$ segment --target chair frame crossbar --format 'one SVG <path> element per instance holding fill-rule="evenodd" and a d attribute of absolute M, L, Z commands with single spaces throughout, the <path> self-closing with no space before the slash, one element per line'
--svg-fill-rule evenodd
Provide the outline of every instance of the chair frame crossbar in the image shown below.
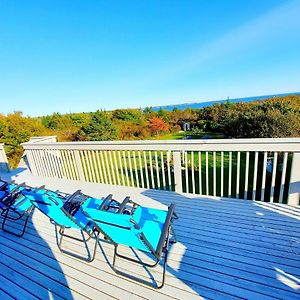
<path fill-rule="evenodd" d="M 82 229 L 80 232 L 82 236 L 82 239 L 66 234 L 65 235 L 65 230 L 67 227 L 57 225 L 59 226 L 59 230 L 58 232 L 60 236 L 61 237 L 57 238 L 57 243 L 59 250 L 63 253 L 82 260 L 87 262 L 91 262 L 95 259 L 97 247 L 99 240 L 99 232 L 95 230 L 91 233 L 89 233 L 86 231 Z M 78 254 L 71 252 L 67 250 L 62 247 L 62 243 L 64 238 L 70 239 L 73 240 L 78 241 L 84 244 L 87 251 L 88 252 L 87 257 L 82 256 Z M 88 245 L 87 247 L 87 243 L 91 238 L 95 238 L 94 246 L 92 252 L 90 251 Z M 85 234 L 85 232 L 88 236 L 86 239 Z"/>
<path fill-rule="evenodd" d="M 96 251 L 97 246 L 99 241 L 99 232 L 94 228 L 89 231 L 87 226 L 84 227 L 78 223 L 76 219 L 67 210 L 62 207 L 61 210 L 66 216 L 80 228 L 79 230 L 83 238 L 81 239 L 78 238 L 65 233 L 66 228 L 67 229 L 71 227 L 64 226 L 56 222 L 52 219 L 49 221 L 59 227 L 58 233 L 60 237 L 57 236 L 57 243 L 59 250 L 63 253 L 82 260 L 87 262 L 91 262 L 95 259 Z M 87 257 L 82 256 L 67 250 L 62 247 L 63 239 L 65 238 L 78 241 L 84 243 L 85 247 L 87 250 Z M 92 255 L 87 243 L 91 238 L 95 238 L 95 243 L 93 248 Z M 72 200 L 76 196 L 77 196 L 81 193 L 80 189 L 73 194 L 67 197 L 67 201 L 65 203 Z M 44 205 L 51 205 L 47 203 L 39 200 L 29 200 L 33 203 L 35 202 Z M 57 202 L 51 195 L 47 195 L 49 199 L 57 205 Z M 84 234 L 87 234 L 89 238 L 85 238 Z M 40 210 L 43 214 L 47 215 L 44 211 Z M 65 197 L 60 196 L 63 198 Z"/>

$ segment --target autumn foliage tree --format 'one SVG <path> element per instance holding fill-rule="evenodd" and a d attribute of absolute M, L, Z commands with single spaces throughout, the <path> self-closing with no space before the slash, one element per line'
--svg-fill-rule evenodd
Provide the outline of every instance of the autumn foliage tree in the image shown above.
<path fill-rule="evenodd" d="M 22 149 L 21 143 L 29 141 L 30 137 L 35 136 L 46 135 L 50 135 L 53 133 L 51 131 L 44 127 L 40 120 L 35 118 L 28 117 L 24 117 L 21 112 L 16 112 L 6 115 L 0 115 L 0 142 L 5 144 L 5 150 L 12 168 L 17 166 L 18 163 L 23 152 L 23 147 Z"/>
<path fill-rule="evenodd" d="M 51 115 L 36 118 L 23 116 L 21 112 L 16 112 L 6 115 L 0 115 L 0 142 L 5 144 L 5 149 L 12 167 L 17 165 L 23 151 L 21 143 L 28 141 L 32 136 L 51 135 L 56 135 L 59 141 L 99 141 L 117 139 L 123 140 L 144 139 L 168 132 L 178 132 L 187 121 L 192 128 L 200 134 L 204 131 L 219 133 L 236 138 L 257 138 L 296 137 L 300 136 L 300 95 L 295 95 L 271 98 L 261 101 L 234 103 L 227 102 L 199 109 L 192 109 L 188 108 L 184 110 L 175 109 L 171 111 L 161 109 L 157 111 L 150 108 L 143 111 L 139 109 L 120 109 L 108 112 L 102 111 L 87 113 L 77 113 L 65 114 L 55 113 Z"/>
<path fill-rule="evenodd" d="M 149 128 L 152 135 L 156 135 L 163 132 L 167 132 L 169 129 L 169 124 L 164 121 L 162 117 L 157 117 L 153 116 L 149 121 Z"/>

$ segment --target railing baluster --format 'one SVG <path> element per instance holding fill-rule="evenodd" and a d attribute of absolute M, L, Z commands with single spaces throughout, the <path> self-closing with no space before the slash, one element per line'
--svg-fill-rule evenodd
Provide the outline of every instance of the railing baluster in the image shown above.
<path fill-rule="evenodd" d="M 95 164 L 95 168 L 97 177 L 97 182 L 99 183 L 103 183 L 103 179 L 102 172 L 100 164 L 99 154 L 97 150 L 93 150 L 93 152 L 92 152 Z"/>
<path fill-rule="evenodd" d="M 116 180 L 115 173 L 116 169 L 114 167 L 112 157 L 112 151 L 108 151 L 109 163 L 109 167 L 111 168 L 111 172 L 113 181 L 113 184 L 116 185 Z"/>
<path fill-rule="evenodd" d="M 224 193 L 224 153 L 222 150 L 221 155 L 221 173 L 220 182 L 221 180 L 220 185 L 221 183 L 220 191 L 221 189 L 220 193 L 220 196 L 223 197 Z"/>
<path fill-rule="evenodd" d="M 38 150 L 37 149 L 36 154 L 38 154 L 39 157 L 37 158 L 39 162 L 39 166 L 37 166 L 37 169 L 40 170 L 40 171 L 42 175 L 43 176 L 47 177 L 47 167 L 45 167 L 45 165 L 41 155 L 40 155 L 42 151 L 43 150 Z"/>
<path fill-rule="evenodd" d="M 149 152 L 150 168 L 151 175 L 151 179 L 152 189 L 155 189 L 154 178 L 153 168 L 152 159 L 152 155 L 150 150 Z"/>
<path fill-rule="evenodd" d="M 88 151 L 88 158 L 89 164 L 91 171 L 92 178 L 92 182 L 96 182 L 95 170 L 93 169 L 95 168 L 93 159 L 92 158 L 91 151 Z"/>
<path fill-rule="evenodd" d="M 142 163 L 141 154 L 140 150 L 138 150 L 138 154 L 139 166 L 141 178 L 141 179 L 142 188 L 146 187 L 144 185 L 144 180 L 143 167 Z"/>
<path fill-rule="evenodd" d="M 44 171 L 45 177 L 51 177 L 47 163 L 47 162 L 45 158 L 45 150 L 40 150 L 41 157 L 43 165 L 43 169 Z"/>
<path fill-rule="evenodd" d="M 67 156 L 69 159 L 71 166 L 71 171 L 73 180 L 77 180 L 76 168 L 75 165 L 74 160 L 72 154 L 73 151 L 66 151 Z"/>
<path fill-rule="evenodd" d="M 209 195 L 209 172 L 208 157 L 208 151 L 206 151 L 206 167 L 205 165 L 206 169 L 206 195 Z"/>
<path fill-rule="evenodd" d="M 104 156 L 103 151 L 100 151 L 100 155 L 101 163 L 102 168 L 104 177 L 104 182 L 105 184 L 109 183 L 108 180 L 107 173 L 104 160 Z"/>
<path fill-rule="evenodd" d="M 90 182 L 93 182 L 92 172 L 90 164 L 89 155 L 89 151 L 84 150 L 85 162 L 87 172 L 88 176 Z"/>
<path fill-rule="evenodd" d="M 116 151 L 113 151 L 114 166 L 116 174 L 117 181 L 117 185 L 120 185 L 120 180 L 119 171 L 119 167 L 117 161 L 116 155 Z"/>
<path fill-rule="evenodd" d="M 237 154 L 237 172 L 236 187 L 236 198 L 239 199 L 240 181 L 240 151 L 238 151 Z"/>
<path fill-rule="evenodd" d="M 105 165 L 108 177 L 109 183 L 110 184 L 112 184 L 112 179 L 111 175 L 110 168 L 109 164 L 107 151 L 104 151 L 104 155 Z"/>
<path fill-rule="evenodd" d="M 229 168 L 228 181 L 228 197 L 231 197 L 232 191 L 232 153 L 230 150 L 229 155 L 229 163 L 228 170 Z"/>
<path fill-rule="evenodd" d="M 248 186 L 249 170 L 249 151 L 247 151 L 246 154 L 246 158 L 245 173 L 245 182 L 244 195 L 244 199 L 247 199 L 248 193 Z"/>
<path fill-rule="evenodd" d="M 98 170 L 98 174 L 100 178 L 99 182 L 102 183 L 104 183 L 104 179 L 103 176 L 101 164 L 99 155 L 99 151 L 95 150 L 94 153 L 95 151 L 95 155 L 96 161 L 95 159 L 97 170 Z"/>
<path fill-rule="evenodd" d="M 39 150 L 33 150 L 32 153 L 33 158 L 36 169 L 36 175 L 39 176 L 41 175 L 40 166 L 38 162 L 37 155 L 37 153 L 35 153 Z"/>
<path fill-rule="evenodd" d="M 164 162 L 163 155 L 163 151 L 159 152 L 161 153 L 161 167 L 162 173 L 163 185 L 163 189 L 166 190 L 166 181 L 165 177 Z"/>
<path fill-rule="evenodd" d="M 66 150 L 67 151 L 62 150 L 61 154 L 62 154 L 63 157 L 64 155 L 65 161 L 66 162 L 68 166 L 66 166 L 66 168 L 69 172 L 69 176 L 70 176 L 69 178 L 73 180 L 76 180 L 76 174 L 75 174 L 73 162 L 70 154 L 70 151 Z"/>
<path fill-rule="evenodd" d="M 49 169 L 50 177 L 55 177 L 55 173 L 53 168 L 52 163 L 50 159 L 49 150 L 45 150 L 45 158 L 48 171 Z M 34 149 L 32 152 L 33 156 L 34 154 Z M 34 157 L 33 158 L 34 160 Z M 36 168 L 36 165 L 35 166 Z"/>
<path fill-rule="evenodd" d="M 298 149 L 293 154 L 291 167 L 290 176 L 290 180 L 288 190 L 288 199 L 287 204 L 295 206 L 299 206 L 300 188 L 300 167 L 299 169 L 300 163 L 300 157 L 299 146 L 298 144 Z"/>
<path fill-rule="evenodd" d="M 74 151 L 71 150 L 67 151 L 67 154 L 70 160 L 72 168 L 72 172 L 74 180 L 76 180 L 80 178 L 77 175 L 76 169 L 75 160 L 73 156 L 73 152 Z"/>
<path fill-rule="evenodd" d="M 184 164 L 185 170 L 184 168 L 185 174 L 185 190 L 186 188 L 185 192 L 188 193 L 189 191 L 189 174 L 188 159 L 188 155 L 187 151 L 184 151 Z"/>
<path fill-rule="evenodd" d="M 267 152 L 264 152 L 263 164 L 262 173 L 262 180 L 261 197 L 261 201 L 264 201 L 265 188 L 266 180 L 266 174 L 267 158 Z"/>
<path fill-rule="evenodd" d="M 131 156 L 130 151 L 128 151 L 129 167 L 130 171 L 131 185 L 132 186 L 134 187 L 135 185 L 133 174 L 132 164 L 131 160 Z"/>
<path fill-rule="evenodd" d="M 255 200 L 256 199 L 256 195 L 257 191 L 256 192 L 257 184 L 257 180 L 258 164 L 258 152 L 256 151 L 255 153 L 254 166 L 253 183 L 253 189 L 252 196 L 252 200 Z"/>
<path fill-rule="evenodd" d="M 41 165 L 43 172 L 43 173 L 45 177 L 49 177 L 48 165 L 47 164 L 45 160 L 44 154 L 44 150 L 39 150 L 39 154 L 41 161 L 42 165 Z"/>
<path fill-rule="evenodd" d="M 35 151 L 31 149 L 27 151 L 28 162 L 30 167 L 30 169 L 33 175 L 37 175 L 37 171 L 33 156 L 33 151 Z"/>
<path fill-rule="evenodd" d="M 84 181 L 85 180 L 84 173 L 82 165 L 80 156 L 80 152 L 77 150 L 75 150 L 74 153 L 75 160 L 76 164 L 76 168 L 78 173 L 79 179 L 80 180 Z"/>
<path fill-rule="evenodd" d="M 136 186 L 139 187 L 140 187 L 140 184 L 139 179 L 137 166 L 136 157 L 135 151 L 131 152 L 133 153 L 134 169 L 135 174 L 135 178 Z"/>
<path fill-rule="evenodd" d="M 59 174 L 59 178 L 63 178 L 62 170 L 62 166 L 61 161 L 59 150 L 55 149 L 57 150 L 54 150 L 54 157 L 57 168 L 58 174 Z"/>
<path fill-rule="evenodd" d="M 80 152 L 80 157 L 81 165 L 82 165 L 85 178 L 86 181 L 89 181 L 89 179 L 86 166 L 86 159 L 84 153 L 84 151 L 80 151 L 79 154 Z"/>
<path fill-rule="evenodd" d="M 65 178 L 64 176 L 64 172 L 62 159 L 61 155 L 60 150 L 56 149 L 58 150 L 55 150 L 55 156 L 56 162 L 58 169 L 58 173 L 59 171 L 60 178 Z"/>
<path fill-rule="evenodd" d="M 44 167 L 41 159 L 40 152 L 42 150 L 37 150 L 36 153 L 36 157 L 38 162 L 40 173 L 41 176 L 45 176 L 44 169 Z"/>
<path fill-rule="evenodd" d="M 53 163 L 52 162 L 50 158 L 49 150 L 46 150 L 45 153 L 45 158 L 47 162 L 47 167 L 50 173 L 50 177 L 55 177 L 56 175 L 54 171 Z M 32 153 L 33 155 L 34 153 L 34 149 Z"/>
<path fill-rule="evenodd" d="M 47 153 L 50 163 L 50 165 L 52 169 L 54 177 L 55 177 L 59 178 L 59 174 L 58 174 L 54 159 L 53 154 L 53 150 L 49 150 Z"/>
<path fill-rule="evenodd" d="M 279 152 L 274 152 L 272 168 L 272 174 L 271 185 L 270 202 L 272 203 L 274 200 L 275 181 L 277 165 L 278 153 Z"/>
<path fill-rule="evenodd" d="M 62 167 L 64 179 L 65 178 L 73 180 L 72 174 L 70 169 L 71 167 L 70 162 L 67 156 L 67 151 L 62 150 L 60 153 L 62 160 Z"/>
<path fill-rule="evenodd" d="M 157 189 L 161 188 L 160 177 L 159 167 L 158 162 L 158 158 L 157 151 L 153 152 L 155 153 L 155 163 L 156 171 L 157 185 Z"/>
<path fill-rule="evenodd" d="M 192 193 L 195 194 L 195 181 L 194 166 L 194 151 L 192 151 L 191 154 L 191 164 L 192 180 Z"/>
<path fill-rule="evenodd" d="M 122 185 L 125 186 L 125 178 L 124 180 L 125 175 L 124 174 L 122 160 L 121 155 L 121 151 L 118 151 L 118 157 L 120 166 L 121 174 Z"/>
<path fill-rule="evenodd" d="M 168 190 L 171 191 L 172 189 L 171 177 L 171 173 L 170 162 L 171 158 L 170 155 L 171 157 L 171 152 L 169 151 L 167 151 L 167 164 L 168 180 Z"/>
<path fill-rule="evenodd" d="M 97 151 L 93 150 L 91 152 L 93 164 L 93 167 L 94 169 L 96 182 L 98 183 L 100 182 L 99 169 L 96 159 L 95 152 Z"/>
<path fill-rule="evenodd" d="M 281 181 L 280 190 L 279 203 L 283 203 L 284 188 L 285 184 L 286 176 L 287 163 L 288 157 L 288 153 L 286 152 L 284 152 L 284 155 L 282 169 Z"/>
<path fill-rule="evenodd" d="M 198 154 L 199 174 L 199 194 L 202 195 L 202 153 L 203 152 L 199 151 Z"/>
<path fill-rule="evenodd" d="M 124 162 L 125 170 L 127 185 L 128 186 L 130 186 L 129 182 L 129 178 L 127 164 L 127 160 L 126 155 L 125 153 L 127 152 L 123 151 L 123 158 Z"/>
<path fill-rule="evenodd" d="M 213 154 L 213 196 L 216 196 L 216 151 L 214 151 Z"/>
<path fill-rule="evenodd" d="M 149 188 L 149 180 L 148 167 L 147 162 L 146 151 L 143 151 L 144 163 L 145 167 L 146 181 L 146 186 L 148 190 Z"/>

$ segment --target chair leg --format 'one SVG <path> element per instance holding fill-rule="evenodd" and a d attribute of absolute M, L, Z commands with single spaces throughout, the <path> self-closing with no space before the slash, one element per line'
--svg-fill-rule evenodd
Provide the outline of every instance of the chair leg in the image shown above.
<path fill-rule="evenodd" d="M 59 231 L 60 237 L 58 242 L 58 246 L 59 250 L 63 253 L 88 262 L 92 262 L 95 258 L 96 255 L 96 251 L 99 239 L 99 232 L 96 233 L 95 243 L 93 249 L 92 256 L 87 246 L 88 256 L 86 257 L 84 257 L 75 253 L 73 253 L 62 248 L 62 242 L 64 237 L 67 238 L 79 241 L 85 244 L 86 246 L 86 242 L 90 240 L 92 236 L 90 236 L 86 239 L 84 236 L 84 232 L 82 230 L 81 232 L 83 236 L 83 239 L 79 239 L 75 237 L 69 236 L 71 235 L 64 234 L 65 229 L 64 227 L 60 227 Z"/>
<path fill-rule="evenodd" d="M 168 248 L 170 240 L 170 231 L 171 229 L 169 228 L 168 234 L 166 239 L 165 246 L 163 251 L 164 255 L 163 269 L 162 276 L 162 281 L 160 285 L 155 285 L 148 282 L 144 280 L 131 275 L 117 269 L 116 266 L 116 258 L 119 257 L 123 259 L 149 267 L 153 267 L 157 266 L 160 260 L 158 258 L 156 262 L 156 263 L 151 265 L 151 264 L 144 263 L 141 261 L 136 260 L 122 255 L 117 252 L 118 244 L 114 244 L 114 252 L 112 268 L 116 273 L 128 278 L 135 280 L 156 289 L 160 289 L 164 286 L 167 263 L 168 255 Z"/>
<path fill-rule="evenodd" d="M 117 251 L 117 246 L 115 246 L 114 257 L 119 257 L 123 259 L 128 260 L 134 263 L 140 264 L 144 266 L 150 267 L 153 268 L 151 267 L 156 267 L 159 263 L 160 260 L 158 259 L 157 258 L 154 264 L 151 264 L 144 262 L 143 261 L 134 259 L 120 254 Z"/>
<path fill-rule="evenodd" d="M 177 243 L 177 237 L 175 231 L 175 230 L 172 224 L 171 223 L 171 228 L 172 240 L 170 240 L 170 243 L 175 244 L 173 243 Z"/>
<path fill-rule="evenodd" d="M 26 216 L 21 233 L 17 233 L 6 228 L 5 229 L 5 224 L 7 220 L 17 220 L 21 219 L 24 215 L 22 215 L 19 217 L 15 219 L 8 216 L 9 210 L 10 209 L 6 209 L 3 213 L 4 218 L 2 222 L 2 230 L 6 232 L 16 236 L 18 237 L 22 237 L 24 235 L 27 225 L 29 217 L 29 215 L 26 215 Z"/>

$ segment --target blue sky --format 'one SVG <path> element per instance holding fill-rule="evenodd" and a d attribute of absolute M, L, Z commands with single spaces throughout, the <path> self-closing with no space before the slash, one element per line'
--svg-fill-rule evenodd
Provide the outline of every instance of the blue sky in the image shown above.
<path fill-rule="evenodd" d="M 88 0 L 34 0 L 19 1 L 9 0 L 0 0 L 0 113 L 7 113 L 17 110 L 23 111 L 25 115 L 37 116 L 58 112 L 62 113 L 133 107 L 141 107 L 188 102 L 197 102 L 239 97 L 300 91 L 300 0 L 238 0 L 234 1 L 200 0 L 129 0 Z"/>

